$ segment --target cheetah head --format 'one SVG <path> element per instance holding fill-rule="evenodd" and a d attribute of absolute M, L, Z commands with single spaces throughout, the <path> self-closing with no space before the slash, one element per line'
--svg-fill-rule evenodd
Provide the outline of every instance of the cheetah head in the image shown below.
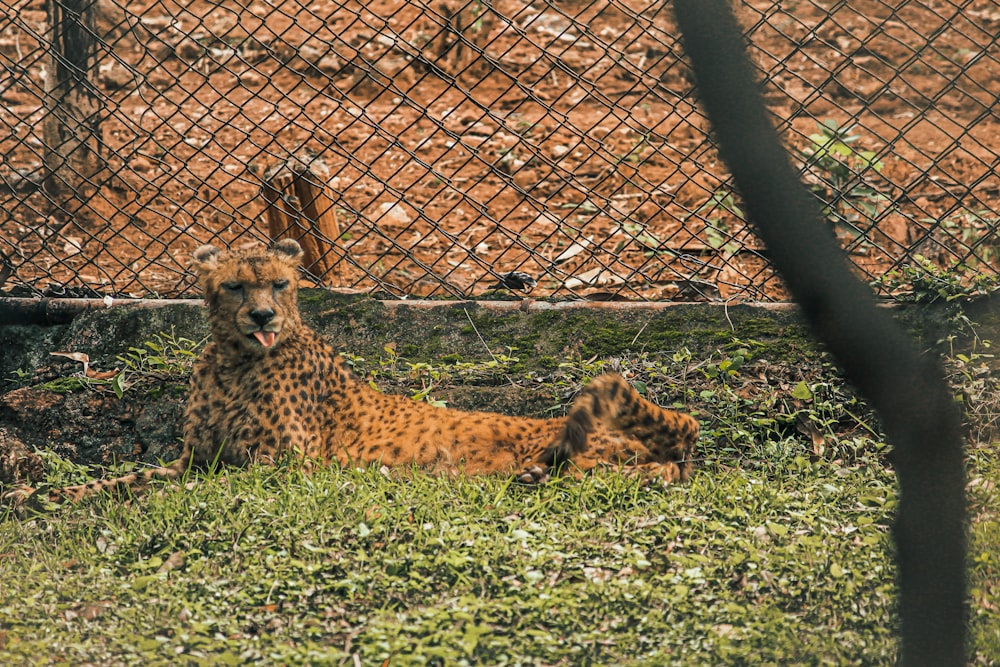
<path fill-rule="evenodd" d="M 288 338 L 300 322 L 297 304 L 297 271 L 303 251 L 295 240 L 286 239 L 274 243 L 270 248 L 256 247 L 224 251 L 210 245 L 200 247 L 193 255 L 193 267 L 198 275 L 209 312 L 209 324 L 216 343 L 225 349 L 234 347 L 239 353 L 266 354 Z"/>

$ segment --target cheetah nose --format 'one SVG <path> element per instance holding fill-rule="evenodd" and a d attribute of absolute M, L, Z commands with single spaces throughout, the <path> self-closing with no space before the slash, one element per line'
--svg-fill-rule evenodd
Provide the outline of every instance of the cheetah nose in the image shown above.
<path fill-rule="evenodd" d="M 249 312 L 249 316 L 257 325 L 262 327 L 272 320 L 275 314 L 274 310 L 267 308 L 269 309 L 254 309 Z"/>

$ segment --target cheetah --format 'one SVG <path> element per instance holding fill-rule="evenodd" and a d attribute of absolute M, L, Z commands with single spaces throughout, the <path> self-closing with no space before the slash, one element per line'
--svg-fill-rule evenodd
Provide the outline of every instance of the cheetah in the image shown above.
<path fill-rule="evenodd" d="M 192 258 L 207 307 L 211 339 L 193 369 L 185 411 L 182 454 L 172 465 L 49 491 L 50 502 L 75 501 L 102 490 L 121 488 L 142 489 L 154 478 L 178 478 L 190 468 L 219 462 L 231 466 L 274 462 L 289 454 L 310 464 L 413 466 L 437 472 L 471 474 L 507 473 L 526 483 L 544 482 L 557 466 L 578 473 L 607 465 L 667 482 L 686 481 L 692 470 L 692 456 L 700 425 L 692 416 L 659 407 L 640 396 L 619 374 L 599 375 L 584 387 L 565 417 L 542 419 L 448 409 L 397 395 L 382 394 L 357 377 L 339 354 L 300 320 L 296 284 L 302 249 L 295 240 L 281 240 L 272 245 L 224 251 L 209 245 L 197 249 Z M 33 489 L 20 490 L 22 501 Z"/>

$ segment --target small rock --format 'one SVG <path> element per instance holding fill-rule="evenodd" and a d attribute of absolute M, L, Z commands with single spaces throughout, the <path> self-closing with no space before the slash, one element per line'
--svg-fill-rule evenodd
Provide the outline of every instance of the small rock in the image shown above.
<path fill-rule="evenodd" d="M 247 87 L 256 87 L 262 84 L 263 80 L 259 74 L 253 70 L 245 70 L 239 74 L 239 80 L 241 84 Z"/>
<path fill-rule="evenodd" d="M 330 75 L 338 73 L 342 67 L 340 60 L 336 55 L 329 54 L 324 56 L 316 63 L 316 67 L 325 74 Z"/>
<path fill-rule="evenodd" d="M 204 54 L 206 50 L 204 46 L 194 39 L 188 36 L 186 36 L 179 41 L 175 47 L 175 53 L 178 58 L 189 62 L 193 62 L 201 58 Z"/>
<path fill-rule="evenodd" d="M 533 169 L 520 169 L 513 174 L 513 179 L 516 185 L 526 190 L 534 189 L 539 184 L 540 178 L 539 173 Z"/>
<path fill-rule="evenodd" d="M 138 156 L 130 159 L 128 163 L 130 168 L 134 171 L 139 172 L 147 172 L 152 170 L 152 163 L 144 157 Z"/>
<path fill-rule="evenodd" d="M 287 66 L 291 69 L 301 74 L 306 74 L 318 71 L 318 64 L 324 55 L 319 49 L 308 45 L 303 45 L 298 50 L 296 54 L 287 62 Z"/>
<path fill-rule="evenodd" d="M 164 90 L 176 84 L 176 79 L 161 67 L 153 70 L 146 75 L 146 82 L 158 90 Z"/>
<path fill-rule="evenodd" d="M 99 69 L 98 79 L 100 84 L 109 90 L 117 90 L 132 86 L 134 81 L 134 75 L 129 69 L 117 61 L 115 61 L 102 65 Z"/>
<path fill-rule="evenodd" d="M 381 220 L 403 225 L 410 223 L 412 219 L 403 206 L 395 202 L 385 202 L 379 206 L 380 215 Z"/>

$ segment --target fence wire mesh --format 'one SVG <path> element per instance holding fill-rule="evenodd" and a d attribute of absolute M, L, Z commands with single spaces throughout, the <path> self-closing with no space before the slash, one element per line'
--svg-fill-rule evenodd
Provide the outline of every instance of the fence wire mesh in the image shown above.
<path fill-rule="evenodd" d="M 475 296 L 498 288 L 540 296 L 639 299 L 781 300 L 786 294 L 745 218 L 698 107 L 667 2 L 631 0 L 236 1 L 0 0 L 0 124 L 0 291 L 15 295 L 192 295 L 186 259 L 197 246 L 294 236 L 306 246 L 309 275 L 318 283 L 397 296 Z M 968 284 L 997 276 L 1000 136 L 1000 3 L 986 0 L 885 0 L 780 2 L 749 0 L 736 5 L 780 130 L 802 173 L 859 273 L 886 295 L 910 288 L 906 276 L 918 270 Z"/>

